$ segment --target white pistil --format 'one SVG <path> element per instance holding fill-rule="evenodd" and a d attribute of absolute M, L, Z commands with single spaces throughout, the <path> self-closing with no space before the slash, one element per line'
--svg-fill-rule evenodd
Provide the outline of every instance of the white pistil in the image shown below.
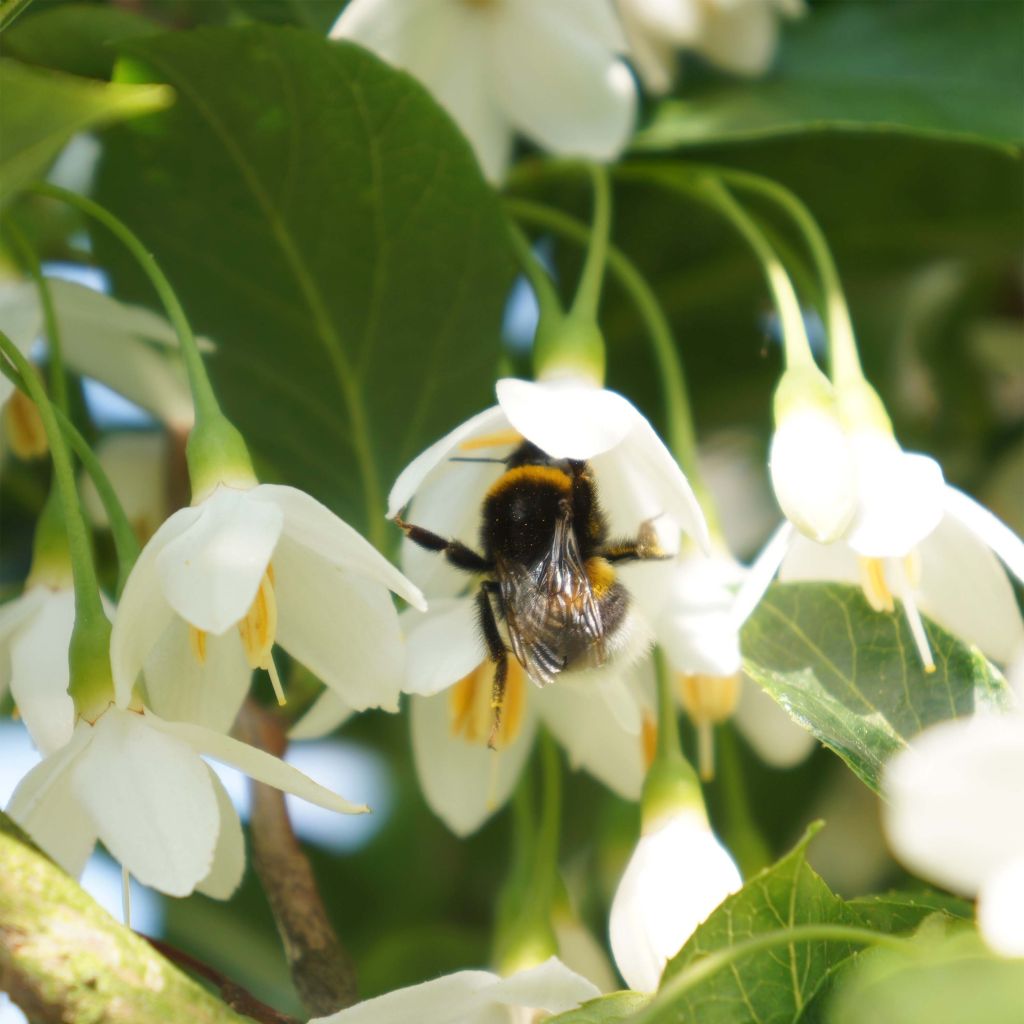
<path fill-rule="evenodd" d="M 913 592 L 913 588 L 907 578 L 905 567 L 905 559 L 886 558 L 886 568 L 891 575 L 896 594 L 902 602 L 905 614 L 926 674 L 934 673 L 936 669 L 929 643 Z"/>

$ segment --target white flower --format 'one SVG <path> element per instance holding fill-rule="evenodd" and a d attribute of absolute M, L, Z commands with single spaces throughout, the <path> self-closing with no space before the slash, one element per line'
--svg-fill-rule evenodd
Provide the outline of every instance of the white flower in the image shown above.
<path fill-rule="evenodd" d="M 176 429 L 189 429 L 193 420 L 192 402 L 184 370 L 172 349 L 178 343 L 172 327 L 161 317 L 141 307 L 127 305 L 85 286 L 58 279 L 48 279 L 67 368 L 102 382 Z M 36 285 L 31 281 L 14 282 L 0 282 L 0 327 L 25 354 L 43 333 L 44 321 Z M 14 388 L 5 377 L 0 377 L 0 404 L 5 403 Z M 210 343 L 200 338 L 200 344 L 209 349 Z"/>
<path fill-rule="evenodd" d="M 332 27 L 331 38 L 353 40 L 419 79 L 452 116 L 472 144 L 487 178 L 499 182 L 508 166 L 514 134 L 518 132 L 556 154 L 607 160 L 617 156 L 632 134 L 637 92 L 630 71 L 618 55 L 626 51 L 626 41 L 607 0 L 353 0 Z"/>
<path fill-rule="evenodd" d="M 657 94 L 668 92 L 675 76 L 678 49 L 694 50 L 728 71 L 751 75 L 760 74 L 767 70 L 776 49 L 778 32 L 777 15 L 796 16 L 804 11 L 802 0 L 617 0 L 633 58 L 647 88 Z"/>
<path fill-rule="evenodd" d="M 200 726 L 168 722 L 148 711 L 124 710 L 111 706 L 93 723 L 80 719 L 68 744 L 47 756 L 21 781 L 6 811 L 67 872 L 79 876 L 98 838 L 137 880 L 169 895 L 183 896 L 198 888 L 212 896 L 225 899 L 237 885 L 244 868 L 244 845 L 237 816 L 214 773 L 199 756 L 204 755 L 234 766 L 254 778 L 339 813 L 362 813 L 366 808 L 353 805 L 267 753 Z"/>
<path fill-rule="evenodd" d="M 406 613 L 409 670 L 404 689 L 411 693 L 411 727 L 414 759 L 427 804 L 460 837 L 472 833 L 507 801 L 529 756 L 538 724 L 543 723 L 566 751 L 572 768 L 583 768 L 625 799 L 638 799 L 644 776 L 644 712 L 654 685 L 649 662 L 619 670 L 613 667 L 560 677 L 554 684 L 541 688 L 531 683 L 516 660 L 510 657 L 504 712 L 494 751 L 487 748 L 492 722 L 491 691 L 493 665 L 487 660 L 476 619 L 475 603 L 470 597 L 433 599 L 426 615 Z"/>
<path fill-rule="evenodd" d="M 760 598 L 777 569 L 782 581 L 821 580 L 860 583 L 870 604 L 877 610 L 893 611 L 899 599 L 926 669 L 935 667 L 921 617 L 922 612 L 955 635 L 978 646 L 989 658 L 1006 665 L 1024 643 L 1024 624 L 1009 580 L 999 560 L 1019 579 L 1024 580 L 1024 543 L 992 514 L 968 496 L 945 483 L 938 463 L 923 455 L 903 452 L 891 437 L 868 433 L 852 437 L 858 465 L 858 510 L 846 536 L 833 544 L 817 544 L 784 525 L 762 552 L 739 597 L 737 614 L 741 622 Z"/>
<path fill-rule="evenodd" d="M 113 629 L 111 659 L 119 706 L 127 706 L 139 673 L 144 667 L 149 704 L 164 717 L 197 722 L 227 731 L 245 695 L 251 667 L 267 668 L 283 700 L 271 649 L 276 642 L 357 710 L 373 706 L 396 707 L 404 672 L 404 648 L 390 589 L 417 607 L 424 607 L 421 593 L 354 530 L 309 495 L 289 486 L 243 483 L 239 486 L 219 485 L 197 504 L 173 514 L 146 545 L 125 587 Z"/>
<path fill-rule="evenodd" d="M 169 499 L 168 495 L 170 443 L 167 433 L 154 431 L 130 431 L 103 436 L 95 447 L 95 453 L 109 480 L 134 531 L 143 543 L 151 537 L 167 516 Z M 83 503 L 93 523 L 100 527 L 110 527 L 107 513 L 88 472 L 80 473 L 80 487 Z"/>
<path fill-rule="evenodd" d="M 772 439 L 769 461 L 773 489 L 783 513 L 803 533 L 822 543 L 838 539 L 849 525 L 857 509 L 857 483 L 855 465 L 847 436 L 837 416 L 825 408 L 809 405 L 794 409 L 782 418 Z"/>
<path fill-rule="evenodd" d="M 743 881 L 730 855 L 714 836 L 702 810 L 681 809 L 660 820 L 654 828 L 642 835 L 619 884 L 612 905 L 609 928 L 613 958 L 630 988 L 643 992 L 656 990 L 667 961 L 676 954 L 694 931 L 726 897 L 740 888 Z"/>
<path fill-rule="evenodd" d="M 555 957 L 537 966 L 505 978 L 486 971 L 462 971 L 421 984 L 401 989 L 363 1002 L 329 1016 L 315 1019 L 309 1024 L 395 1024 L 414 1021 L 421 1024 L 525 1024 L 536 1019 L 536 1011 L 555 1014 L 567 1011 L 600 995 L 599 991 L 587 980 L 572 972 Z"/>
<path fill-rule="evenodd" d="M 1024 716 L 1018 714 L 982 715 L 948 721 L 927 728 L 887 764 L 883 778 L 883 818 L 887 836 L 896 856 L 914 872 L 955 892 L 978 897 L 978 922 L 982 935 L 994 950 L 1008 956 L 1024 957 L 1024 800 L 1021 782 L 1024 777 Z"/>

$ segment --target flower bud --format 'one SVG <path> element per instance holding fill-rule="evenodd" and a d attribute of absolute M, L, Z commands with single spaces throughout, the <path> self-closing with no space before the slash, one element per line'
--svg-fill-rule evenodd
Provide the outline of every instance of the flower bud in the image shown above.
<path fill-rule="evenodd" d="M 44 426 L 36 405 L 30 398 L 20 391 L 15 391 L 3 407 L 3 424 L 13 454 L 21 460 L 26 461 L 44 457 L 48 451 L 48 443 Z"/>
<path fill-rule="evenodd" d="M 838 539 L 850 524 L 857 509 L 857 479 L 852 452 L 837 409 L 831 384 L 816 368 L 798 367 L 785 372 L 774 396 L 776 431 L 772 441 L 769 462 L 773 487 L 779 504 L 787 518 L 802 532 L 819 543 L 829 543 Z"/>

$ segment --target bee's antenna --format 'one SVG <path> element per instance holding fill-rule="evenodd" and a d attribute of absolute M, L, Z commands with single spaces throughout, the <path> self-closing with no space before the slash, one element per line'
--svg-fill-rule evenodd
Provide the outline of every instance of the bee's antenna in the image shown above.
<path fill-rule="evenodd" d="M 508 461 L 502 458 L 486 457 L 451 457 L 448 461 L 454 462 L 473 463 L 495 463 L 504 464 Z"/>

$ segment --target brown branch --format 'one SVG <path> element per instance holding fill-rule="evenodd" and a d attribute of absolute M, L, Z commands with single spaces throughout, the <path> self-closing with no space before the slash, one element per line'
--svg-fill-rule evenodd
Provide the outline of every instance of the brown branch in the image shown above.
<path fill-rule="evenodd" d="M 157 953 L 145 940 L 115 921 L 81 887 L 44 855 L 18 827 L 0 812 L 0 991 L 5 991 L 35 1024 L 136 1024 L 153 1021 L 179 1021 L 194 1024 L 244 1024 L 248 1022 Z"/>
<path fill-rule="evenodd" d="M 313 1016 L 326 1015 L 355 1004 L 357 998 L 356 972 L 351 956 L 342 945 L 328 918 L 310 863 L 293 831 L 283 793 L 259 783 L 251 782 L 252 802 L 250 824 L 253 863 L 263 885 L 283 943 L 294 984 L 305 1009 Z M 277 756 L 282 756 L 287 746 L 285 727 L 280 718 L 249 700 L 240 714 L 237 727 L 240 738 Z"/>
<path fill-rule="evenodd" d="M 180 966 L 190 973 L 201 977 L 218 988 L 225 1003 L 234 1010 L 262 1024 L 300 1024 L 297 1020 L 260 1001 L 243 987 L 209 965 L 188 953 L 162 940 L 138 933 L 155 949 L 170 961 Z"/>

